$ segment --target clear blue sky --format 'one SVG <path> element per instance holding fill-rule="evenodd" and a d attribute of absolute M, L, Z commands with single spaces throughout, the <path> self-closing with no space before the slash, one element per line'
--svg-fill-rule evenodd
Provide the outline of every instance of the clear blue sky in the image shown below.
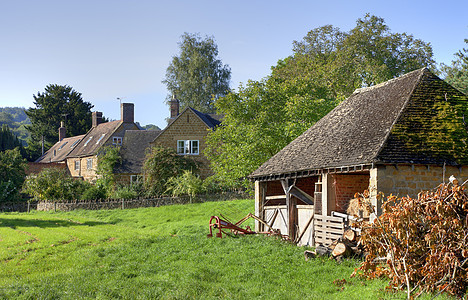
<path fill-rule="evenodd" d="M 44 91 L 45 86 L 52 83 L 71 86 L 108 118 L 120 119 L 118 96 L 124 101 L 135 103 L 135 119 L 143 125 L 151 123 L 163 128 L 170 111 L 164 103 L 167 91 L 161 82 L 172 56 L 177 55 L 180 36 L 185 32 L 214 36 L 217 43 L 220 59 L 232 69 L 231 87 L 236 88 L 250 79 L 257 80 L 269 75 L 271 65 L 291 54 L 292 41 L 302 39 L 310 29 L 329 24 L 347 31 L 355 26 L 355 21 L 368 13 L 384 18 L 392 32 L 405 32 L 432 44 L 437 63 L 449 63 L 453 58 L 453 54 L 465 46 L 463 40 L 468 37 L 468 0 L 424 1 L 417 0 L 371 1 L 271 1 L 248 0 L 186 1 L 175 0 L 169 1 L 148 0 L 142 1 L 105 0 L 53 1 L 0 0 L 0 106 L 33 106 L 33 94 Z"/>

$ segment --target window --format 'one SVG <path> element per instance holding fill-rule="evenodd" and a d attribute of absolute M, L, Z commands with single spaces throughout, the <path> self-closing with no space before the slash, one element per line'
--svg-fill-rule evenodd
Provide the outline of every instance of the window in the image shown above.
<path fill-rule="evenodd" d="M 76 160 L 74 166 L 74 170 L 79 170 L 80 168 L 80 161 L 78 160 Z"/>
<path fill-rule="evenodd" d="M 177 153 L 179 154 L 183 154 L 198 155 L 199 153 L 199 141 L 197 140 L 178 140 L 177 143 Z"/>
<path fill-rule="evenodd" d="M 93 164 L 93 160 L 92 158 L 88 158 L 87 161 L 87 168 L 88 170 L 92 169 Z"/>
<path fill-rule="evenodd" d="M 60 146 L 58 150 L 60 150 L 69 142 L 66 142 Z"/>
<path fill-rule="evenodd" d="M 79 139 L 75 141 L 70 147 L 71 148 L 75 147 L 77 143 L 81 141 L 81 139 Z"/>
<path fill-rule="evenodd" d="M 133 185 L 134 183 L 138 183 L 143 181 L 143 176 L 141 175 L 131 175 L 130 178 L 130 184 Z"/>
<path fill-rule="evenodd" d="M 104 138 L 105 134 L 102 134 L 101 136 L 96 143 L 96 144 L 100 144 L 98 143 Z"/>
<path fill-rule="evenodd" d="M 113 141 L 112 144 L 115 145 L 122 145 L 122 137 L 113 137 Z"/>
<path fill-rule="evenodd" d="M 93 137 L 91 137 L 93 136 L 89 137 L 89 139 L 85 142 L 84 147 L 86 147 L 89 142 L 90 142 Z"/>

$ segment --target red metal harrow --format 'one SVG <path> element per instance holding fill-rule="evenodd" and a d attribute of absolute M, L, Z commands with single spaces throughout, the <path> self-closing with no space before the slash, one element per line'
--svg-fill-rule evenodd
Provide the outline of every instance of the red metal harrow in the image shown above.
<path fill-rule="evenodd" d="M 270 234 L 280 235 L 279 229 L 274 229 L 264 221 L 253 214 L 249 213 L 248 215 L 240 220 L 234 224 L 221 218 L 217 216 L 211 216 L 209 223 L 209 227 L 210 233 L 206 236 L 210 238 L 213 237 L 213 230 L 218 230 L 216 237 L 222 238 L 222 233 L 230 234 L 222 230 L 229 229 L 231 234 L 256 234 L 258 233 L 252 230 L 249 225 L 244 228 L 241 227 L 241 224 L 250 218 L 253 218 L 258 221 L 265 225 L 271 231 L 265 232 L 261 232 L 259 233 L 272 235 Z"/>

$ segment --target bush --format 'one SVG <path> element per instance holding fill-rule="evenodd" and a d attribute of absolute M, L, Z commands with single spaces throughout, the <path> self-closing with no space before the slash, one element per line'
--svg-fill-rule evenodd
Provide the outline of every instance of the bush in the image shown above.
<path fill-rule="evenodd" d="M 192 202 L 192 199 L 198 194 L 202 193 L 204 190 L 203 186 L 203 182 L 198 176 L 194 175 L 191 171 L 185 170 L 181 176 L 175 177 L 170 178 L 167 182 L 167 191 L 172 192 L 172 196 L 176 197 L 182 195 L 190 195 L 190 202 Z"/>
<path fill-rule="evenodd" d="M 184 170 L 189 170 L 193 172 L 198 172 L 198 164 L 193 160 L 184 156 L 179 155 L 172 149 L 159 146 L 154 146 L 147 154 L 146 159 L 144 164 L 145 180 L 144 186 L 149 196 L 158 196 L 163 194 L 167 191 L 166 184 L 170 177 L 176 177 L 183 174 Z"/>
<path fill-rule="evenodd" d="M 134 199 L 138 198 L 138 192 L 133 189 L 129 186 L 121 186 L 117 187 L 111 196 L 111 198 L 116 199 L 123 199 L 127 200 Z"/>
<path fill-rule="evenodd" d="M 105 189 L 103 186 L 99 185 L 90 185 L 90 187 L 84 191 L 82 195 L 81 196 L 81 200 L 94 200 L 105 199 L 107 198 L 107 194 Z"/>
<path fill-rule="evenodd" d="M 49 168 L 41 170 L 40 174 L 28 176 L 25 181 L 23 187 L 23 191 L 27 193 L 37 200 L 48 201 L 53 201 L 72 200 L 79 199 L 81 194 L 89 187 L 89 183 L 81 180 L 72 178 L 66 171 L 66 170 L 54 168 Z"/>

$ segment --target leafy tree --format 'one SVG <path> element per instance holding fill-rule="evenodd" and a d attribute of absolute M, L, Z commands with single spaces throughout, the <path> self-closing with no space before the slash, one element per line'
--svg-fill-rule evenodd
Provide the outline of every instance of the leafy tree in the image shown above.
<path fill-rule="evenodd" d="M 223 65 L 221 61 L 218 57 L 218 49 L 213 37 L 207 37 L 203 38 L 196 34 L 183 33 L 179 44 L 180 52 L 178 56 L 174 56 L 169 66 L 166 71 L 166 77 L 162 82 L 166 85 L 169 92 L 168 101 L 175 94 L 179 100 L 182 108 L 189 106 L 206 113 L 215 113 L 213 104 L 214 100 L 227 94 L 229 90 L 229 84 L 231 73 L 230 69 L 228 65 Z"/>
<path fill-rule="evenodd" d="M 30 108 L 25 112 L 30 119 L 31 125 L 26 126 L 27 130 L 31 133 L 31 138 L 29 148 L 31 152 L 32 159 L 37 158 L 40 154 L 41 143 L 43 137 L 46 144 L 46 150 L 51 146 L 58 141 L 58 131 L 61 121 L 64 121 L 68 136 L 74 136 L 86 133 L 91 127 L 91 109 L 93 106 L 91 103 L 83 101 L 81 94 L 69 86 L 51 84 L 45 87 L 45 92 L 33 95 L 34 99 L 35 108 Z"/>
<path fill-rule="evenodd" d="M 19 196 L 19 192 L 24 181 L 26 163 L 20 153 L 19 148 L 13 149 L 0 152 L 0 201 L 9 201 L 16 200 Z"/>
<path fill-rule="evenodd" d="M 97 168 L 96 172 L 99 176 L 97 184 L 102 185 L 108 192 L 112 192 L 115 188 L 115 176 L 114 171 L 115 167 L 122 163 L 122 159 L 120 153 L 120 147 L 111 146 L 107 146 L 100 149 L 98 153 L 98 159 Z"/>
<path fill-rule="evenodd" d="M 245 87 L 241 85 L 236 92 L 232 92 L 214 102 L 218 112 L 225 115 L 222 125 L 208 134 L 205 154 L 209 159 L 218 179 L 227 185 L 236 186 L 241 182 L 250 187 L 245 177 L 320 119 L 347 97 L 357 88 L 374 85 L 419 68 L 427 66 L 434 68 L 431 45 L 406 34 L 392 33 L 382 18 L 367 15 L 362 19 L 358 19 L 356 27 L 348 32 L 342 32 L 338 28 L 328 25 L 311 30 L 302 41 L 293 42 L 293 55 L 279 61 L 269 76 L 260 81 L 249 81 Z"/>
<path fill-rule="evenodd" d="M 194 172 L 198 171 L 198 167 L 195 161 L 184 156 L 178 155 L 175 150 L 155 145 L 151 149 L 147 154 L 144 164 L 145 180 L 144 186 L 149 195 L 160 195 L 165 193 L 167 189 L 166 184 L 169 178 L 181 175 L 184 170 L 190 170 Z"/>
<path fill-rule="evenodd" d="M 468 48 L 464 48 L 457 53 L 456 54 L 456 60 L 454 60 L 450 66 L 443 64 L 441 65 L 441 69 L 445 76 L 445 80 L 459 90 L 468 95 Z M 465 43 L 468 44 L 468 39 L 464 39 Z"/>
<path fill-rule="evenodd" d="M 39 174 L 32 176 L 28 176 L 25 181 L 23 187 L 23 191 L 29 194 L 37 200 L 57 202 L 58 201 L 79 199 L 81 194 L 90 186 L 88 182 L 72 178 L 65 170 L 56 168 L 47 168 L 42 170 Z"/>

